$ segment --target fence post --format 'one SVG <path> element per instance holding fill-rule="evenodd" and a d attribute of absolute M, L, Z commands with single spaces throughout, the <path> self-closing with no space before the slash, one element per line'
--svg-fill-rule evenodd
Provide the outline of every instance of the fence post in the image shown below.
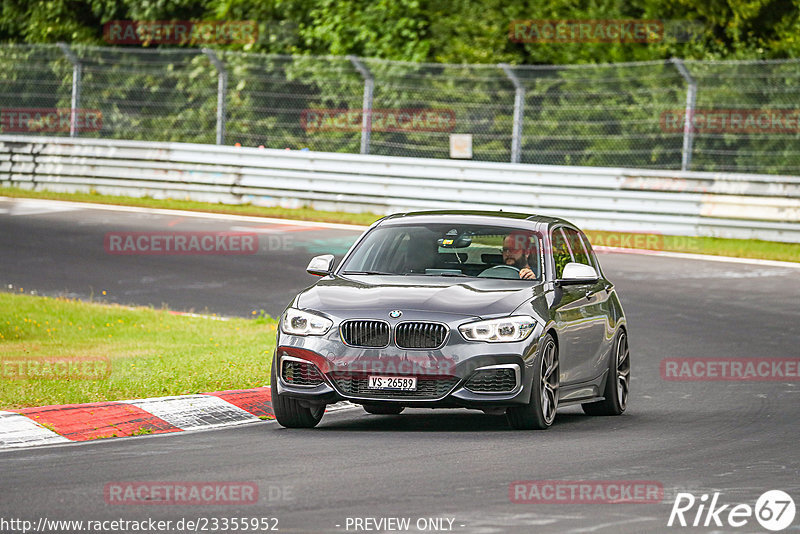
<path fill-rule="evenodd" d="M 671 61 L 675 66 L 688 85 L 686 98 L 686 102 L 682 156 L 681 170 L 684 171 L 690 170 L 693 146 L 693 136 L 694 130 L 693 121 L 693 117 L 695 109 L 697 85 L 696 81 L 691 75 L 681 59 L 671 57 Z"/>
<path fill-rule="evenodd" d="M 515 87 L 515 96 L 513 122 L 512 136 L 511 159 L 511 163 L 519 163 L 521 158 L 521 141 L 524 111 L 525 88 L 510 66 L 506 63 L 502 63 L 498 66 L 504 71 L 506 75 Z"/>
<path fill-rule="evenodd" d="M 348 55 L 347 57 L 364 79 L 364 91 L 362 105 L 362 126 L 360 154 L 369 154 L 370 150 L 370 145 L 372 117 L 372 109 L 374 85 L 374 78 L 366 66 L 356 56 Z"/>
<path fill-rule="evenodd" d="M 72 85 L 70 120 L 70 137 L 77 137 L 78 132 L 77 123 L 77 111 L 79 107 L 80 99 L 80 91 L 82 72 L 82 66 L 79 59 L 70 49 L 66 43 L 58 42 L 58 46 L 73 66 Z"/>
<path fill-rule="evenodd" d="M 225 140 L 226 106 L 227 80 L 228 76 L 227 71 L 223 63 L 219 59 L 214 51 L 208 48 L 203 48 L 202 51 L 214 65 L 218 72 L 217 112 L 216 115 L 216 145 L 223 145 Z"/>

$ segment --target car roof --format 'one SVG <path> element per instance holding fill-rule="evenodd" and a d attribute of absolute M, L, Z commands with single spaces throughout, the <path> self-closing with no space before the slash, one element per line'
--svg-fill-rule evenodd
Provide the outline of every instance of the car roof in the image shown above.
<path fill-rule="evenodd" d="M 467 210 L 432 210 L 392 214 L 381 219 L 380 224 L 398 222 L 411 222 L 411 219 L 422 224 L 427 224 L 441 222 L 459 222 L 469 224 L 508 224 L 514 222 L 530 221 L 531 225 L 539 228 L 543 226 L 548 227 L 558 224 L 574 225 L 561 218 L 517 212 L 493 211 Z"/>

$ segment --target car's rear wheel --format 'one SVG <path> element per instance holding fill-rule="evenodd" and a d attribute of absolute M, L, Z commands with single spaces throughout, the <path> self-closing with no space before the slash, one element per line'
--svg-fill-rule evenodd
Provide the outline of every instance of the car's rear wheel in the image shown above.
<path fill-rule="evenodd" d="M 311 428 L 317 425 L 324 414 L 325 409 L 325 405 L 319 405 L 312 408 L 303 406 L 298 400 L 279 394 L 277 388 L 277 378 L 276 369 L 278 360 L 274 358 L 271 373 L 271 399 L 273 411 L 276 419 L 282 426 L 289 428 Z"/>
<path fill-rule="evenodd" d="M 400 406 L 393 404 L 375 404 L 371 405 L 363 405 L 364 410 L 368 413 L 372 414 L 383 415 L 398 415 L 404 410 L 404 406 Z"/>
<path fill-rule="evenodd" d="M 609 360 L 609 369 L 604 392 L 604 401 L 582 404 L 583 411 L 588 415 L 607 416 L 614 416 L 622 414 L 626 409 L 629 392 L 630 370 L 630 353 L 625 330 L 621 329 L 618 334 L 615 342 L 613 351 Z"/>
<path fill-rule="evenodd" d="M 558 405 L 559 371 L 558 348 L 552 336 L 548 333 L 542 341 L 540 354 L 535 367 L 531 395 L 529 403 L 523 406 L 509 408 L 506 412 L 507 419 L 511 427 L 515 429 L 538 429 L 543 430 L 549 428 L 553 423 Z"/>

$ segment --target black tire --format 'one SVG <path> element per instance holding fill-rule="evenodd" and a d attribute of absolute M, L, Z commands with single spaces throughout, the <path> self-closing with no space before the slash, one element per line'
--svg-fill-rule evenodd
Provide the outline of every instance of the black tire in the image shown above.
<path fill-rule="evenodd" d="M 393 404 L 376 404 L 372 405 L 363 405 L 364 410 L 368 413 L 372 414 L 381 415 L 399 415 L 403 411 L 405 407 Z"/>
<path fill-rule="evenodd" d="M 609 360 L 609 368 L 603 395 L 604 401 L 582 404 L 582 409 L 587 415 L 598 416 L 616 416 L 621 414 L 625 411 L 629 394 L 630 376 L 630 353 L 625 329 L 620 329 L 616 339 Z"/>
<path fill-rule="evenodd" d="M 542 339 L 540 353 L 537 357 L 534 373 L 530 401 L 526 405 L 508 408 L 506 414 L 509 425 L 514 429 L 523 430 L 535 429 L 542 430 L 548 429 L 553 423 L 558 405 L 559 374 L 558 348 L 552 335 L 548 334 Z"/>
<path fill-rule="evenodd" d="M 277 390 L 277 377 L 276 373 L 277 361 L 277 357 L 273 361 L 271 372 L 271 400 L 274 415 L 279 424 L 288 428 L 313 428 L 318 424 L 324 414 L 325 409 L 325 405 L 321 405 L 313 409 L 302 406 L 298 400 L 279 394 Z"/>

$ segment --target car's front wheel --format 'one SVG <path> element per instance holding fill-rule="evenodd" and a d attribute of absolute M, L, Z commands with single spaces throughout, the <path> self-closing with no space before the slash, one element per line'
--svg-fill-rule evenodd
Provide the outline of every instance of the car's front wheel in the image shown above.
<path fill-rule="evenodd" d="M 506 412 L 507 419 L 511 427 L 515 429 L 538 429 L 543 430 L 549 428 L 554 421 L 558 403 L 558 393 L 560 381 L 559 372 L 558 348 L 552 336 L 548 333 L 542 341 L 540 354 L 535 367 L 531 395 L 529 403 L 523 406 L 509 408 Z"/>
<path fill-rule="evenodd" d="M 397 415 L 401 413 L 404 409 L 404 407 L 393 404 L 374 404 L 372 405 L 363 405 L 364 410 L 368 413 L 372 414 L 383 415 Z"/>
<path fill-rule="evenodd" d="M 273 412 L 278 423 L 287 428 L 311 428 L 317 425 L 324 414 L 325 409 L 325 405 L 320 405 L 312 408 L 306 407 L 301 405 L 300 401 L 278 393 L 276 368 L 277 363 L 274 358 L 271 371 L 271 399 Z"/>
<path fill-rule="evenodd" d="M 598 402 L 582 404 L 583 411 L 588 415 L 609 416 L 621 415 L 626 409 L 629 392 L 630 368 L 630 354 L 626 332 L 621 329 L 617 336 L 612 353 L 609 359 L 609 370 L 603 395 L 605 400 Z"/>

